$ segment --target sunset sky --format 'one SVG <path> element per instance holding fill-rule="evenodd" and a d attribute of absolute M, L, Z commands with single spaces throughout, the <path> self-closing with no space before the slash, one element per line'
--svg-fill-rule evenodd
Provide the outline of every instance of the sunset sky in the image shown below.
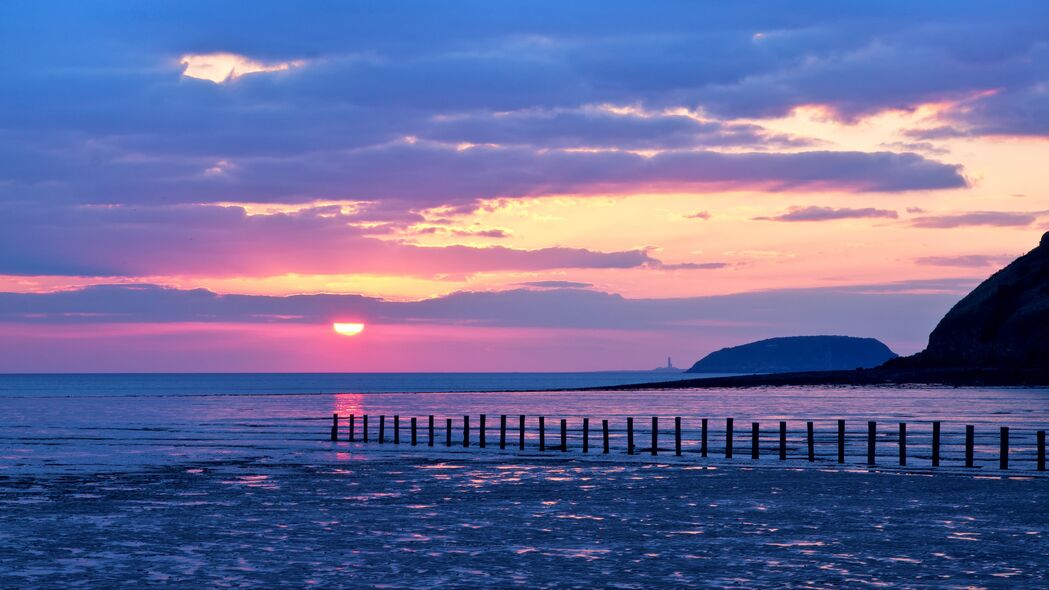
<path fill-rule="evenodd" d="M 591 370 L 655 367 L 669 355 L 683 367 L 715 349 L 774 335 L 833 334 L 877 337 L 903 355 L 922 349 L 939 316 L 979 281 L 1036 244 L 1049 225 L 1049 2 L 1030 2 L 556 2 L 251 2 L 209 2 L 4 2 L 0 16 L 0 371 L 314 371 Z M 332 322 L 366 324 L 357 336 L 335 333 Z"/>

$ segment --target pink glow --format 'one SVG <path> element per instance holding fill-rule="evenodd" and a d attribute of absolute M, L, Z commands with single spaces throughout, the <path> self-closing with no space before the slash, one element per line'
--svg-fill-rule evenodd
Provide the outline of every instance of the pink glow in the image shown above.
<path fill-rule="evenodd" d="M 334 333 L 328 325 L 179 324 L 135 324 L 47 325 L 0 324 L 0 372 L 22 372 L 231 372 L 478 371 L 556 371 L 646 369 L 660 365 L 669 353 L 688 363 L 718 344 L 716 336 L 707 339 L 695 333 L 675 335 L 652 331 L 580 330 L 520 328 L 488 328 L 430 325 L 369 325 L 367 332 L 351 339 Z"/>

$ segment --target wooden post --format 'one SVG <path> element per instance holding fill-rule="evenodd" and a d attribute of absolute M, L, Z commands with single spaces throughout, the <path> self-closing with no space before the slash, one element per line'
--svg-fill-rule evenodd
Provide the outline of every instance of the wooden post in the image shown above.
<path fill-rule="evenodd" d="M 734 418 L 727 418 L 726 423 L 726 435 L 725 458 L 731 459 L 733 455 L 733 426 Z"/>
<path fill-rule="evenodd" d="M 411 446 L 417 446 L 417 418 L 413 416 L 411 419 L 411 425 L 410 423 L 411 431 Z"/>
<path fill-rule="evenodd" d="M 940 462 L 941 432 L 941 421 L 933 421 L 932 448 L 932 466 L 935 467 L 939 466 Z"/>
<path fill-rule="evenodd" d="M 545 451 L 545 417 L 541 416 L 539 418 L 539 430 L 540 452 Z"/>
<path fill-rule="evenodd" d="M 468 449 L 469 445 L 469 415 L 464 415 L 463 420 L 463 447 Z"/>
<path fill-rule="evenodd" d="M 486 415 L 482 413 L 479 417 L 479 448 L 486 448 Z"/>
<path fill-rule="evenodd" d="M 399 444 L 400 440 L 399 431 L 400 431 L 399 426 L 399 415 L 394 415 L 394 444 Z"/>
<path fill-rule="evenodd" d="M 634 438 L 633 421 L 633 417 L 627 417 L 628 443 L 628 455 L 634 455 Z"/>
<path fill-rule="evenodd" d="M 500 415 L 500 449 L 506 449 L 506 439 L 507 417 L 506 415 Z"/>
<path fill-rule="evenodd" d="M 380 415 L 379 430 L 379 438 L 378 442 L 382 445 L 385 441 L 385 415 Z"/>
<path fill-rule="evenodd" d="M 807 439 L 808 461 L 813 463 L 815 459 L 814 446 L 814 424 L 812 421 L 808 421 L 806 426 L 807 428 Z"/>
<path fill-rule="evenodd" d="M 562 418 L 560 422 L 561 430 L 561 452 L 567 452 L 567 420 Z"/>
<path fill-rule="evenodd" d="M 603 441 L 603 454 L 609 454 L 610 450 L 609 439 L 609 425 L 607 419 L 602 419 Z"/>
<path fill-rule="evenodd" d="M 867 461 L 868 465 L 875 465 L 876 453 L 875 449 L 876 439 L 876 421 L 868 421 Z"/>
<path fill-rule="evenodd" d="M 363 442 L 369 442 L 368 419 L 368 415 L 363 415 L 362 425 L 363 433 Z"/>
<path fill-rule="evenodd" d="M 837 439 L 838 463 L 842 465 L 845 461 L 845 422 L 842 418 L 837 421 L 838 425 L 838 437 Z"/>
<path fill-rule="evenodd" d="M 675 417 L 675 456 L 682 456 L 682 448 L 681 417 Z"/>
<path fill-rule="evenodd" d="M 435 419 L 433 415 L 428 415 L 428 446 L 433 447 L 435 444 Z"/>
<path fill-rule="evenodd" d="M 899 425 L 899 438 L 898 442 L 899 452 L 899 462 L 900 466 L 906 466 L 907 446 L 906 438 L 907 432 L 906 423 L 901 422 Z"/>
<path fill-rule="evenodd" d="M 974 467 L 974 425 L 966 425 L 965 450 L 965 465 L 968 469 Z"/>
<path fill-rule="evenodd" d="M 704 459 L 708 456 L 708 419 L 703 417 L 701 425 L 701 455 Z"/>
<path fill-rule="evenodd" d="M 1007 470 L 1009 458 L 1008 456 L 1009 450 L 1009 428 L 1004 426 L 1000 428 L 1000 470 Z"/>
<path fill-rule="evenodd" d="M 752 444 L 751 455 L 753 460 L 759 459 L 760 451 L 759 439 L 760 437 L 760 427 L 758 422 L 752 422 Z"/>
<path fill-rule="evenodd" d="M 526 415 L 519 415 L 519 426 L 518 430 L 519 438 L 519 450 L 525 450 L 525 425 Z"/>
<path fill-rule="evenodd" d="M 582 451 L 585 455 L 589 450 L 589 418 L 584 416 L 583 421 L 583 432 Z"/>
<path fill-rule="evenodd" d="M 355 442 L 355 415 L 351 414 L 349 418 L 349 439 L 348 437 L 349 442 Z"/>
<path fill-rule="evenodd" d="M 651 455 L 656 456 L 658 452 L 658 417 L 654 416 L 652 417 L 651 440 Z"/>
<path fill-rule="evenodd" d="M 333 442 L 337 441 L 338 431 L 338 413 L 333 413 L 333 420 L 331 428 L 330 436 L 330 440 Z"/>
<path fill-rule="evenodd" d="M 447 417 L 446 422 L 446 447 L 452 447 L 452 419 Z"/>
<path fill-rule="evenodd" d="M 1043 429 L 1037 432 L 1037 471 L 1046 471 L 1046 433 Z"/>
<path fill-rule="evenodd" d="M 780 421 L 779 426 L 779 458 L 781 461 L 786 460 L 786 450 L 787 428 L 787 423 L 784 421 Z"/>

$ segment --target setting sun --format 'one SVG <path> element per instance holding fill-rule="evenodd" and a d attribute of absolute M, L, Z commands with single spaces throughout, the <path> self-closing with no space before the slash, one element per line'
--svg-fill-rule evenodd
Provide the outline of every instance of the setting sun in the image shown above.
<path fill-rule="evenodd" d="M 333 327 L 334 331 L 339 334 L 349 336 L 354 336 L 362 332 L 365 326 L 363 323 L 346 323 L 334 322 Z"/>

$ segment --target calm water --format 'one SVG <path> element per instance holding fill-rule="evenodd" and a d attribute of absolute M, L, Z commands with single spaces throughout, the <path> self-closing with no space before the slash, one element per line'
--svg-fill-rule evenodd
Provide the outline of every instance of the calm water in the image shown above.
<path fill-rule="evenodd" d="M 355 416 L 359 437 L 362 415 L 370 414 L 372 439 L 378 435 L 378 416 L 387 415 L 386 438 L 393 439 L 393 415 L 401 416 L 402 435 L 407 443 L 411 417 L 417 417 L 422 441 L 428 416 L 435 416 L 435 438 L 444 443 L 447 418 L 453 418 L 453 438 L 461 448 L 463 415 L 472 415 L 475 443 L 480 413 L 488 415 L 488 437 L 497 437 L 498 415 L 509 415 L 508 439 L 517 436 L 517 415 L 526 414 L 527 453 L 538 447 L 538 416 L 546 416 L 551 447 L 559 435 L 560 418 L 567 421 L 570 449 L 579 452 L 583 417 L 592 419 L 592 444 L 597 445 L 601 420 L 609 419 L 611 446 L 623 451 L 627 416 L 635 418 L 638 449 L 650 447 L 650 417 L 659 416 L 663 448 L 672 444 L 670 428 L 675 417 L 683 418 L 683 450 L 686 457 L 699 452 L 701 419 L 708 418 L 709 459 L 722 454 L 726 443 L 726 417 L 735 418 L 733 438 L 737 455 L 749 457 L 751 424 L 758 421 L 761 460 L 772 461 L 778 444 L 778 422 L 787 420 L 792 457 L 803 452 L 805 422 L 814 421 L 819 460 L 829 460 L 836 452 L 836 419 L 846 419 L 848 455 L 864 459 L 867 420 L 878 421 L 879 454 L 888 458 L 897 452 L 899 422 L 907 422 L 910 466 L 928 465 L 932 420 L 943 421 L 944 456 L 954 459 L 961 456 L 965 424 L 977 426 L 978 463 L 996 465 L 999 426 L 1009 426 L 1012 465 L 1019 470 L 1033 461 L 1035 431 L 1049 428 L 1049 390 L 1024 388 L 778 388 L 735 390 L 673 390 L 605 392 L 427 392 L 481 384 L 502 389 L 596 384 L 602 380 L 650 378 L 651 373 L 541 374 L 529 381 L 528 374 L 280 375 L 0 375 L 0 474 L 126 469 L 218 458 L 278 458 L 290 456 L 305 462 L 338 460 L 351 447 L 327 443 L 332 413 Z M 406 451 L 401 445 L 358 449 L 372 454 Z M 340 439 L 349 438 L 346 419 L 340 423 Z M 463 452 L 438 445 L 429 452 Z"/>
<path fill-rule="evenodd" d="M 260 373 L 202 374 L 0 374 L 0 396 L 45 396 L 140 395 L 144 396 L 220 394 L 332 393 L 351 392 L 355 393 L 543 390 L 629 384 L 694 378 L 696 375 L 634 371 L 609 372 L 501 373 Z"/>
<path fill-rule="evenodd" d="M 180 587 L 621 587 L 855 587 L 860 586 L 1045 588 L 1044 556 L 1049 550 L 1049 511 L 1044 510 L 1049 481 L 1033 471 L 1035 430 L 1049 428 L 1049 390 L 994 388 L 799 388 L 602 392 L 430 392 L 422 390 L 489 387 L 507 389 L 594 384 L 601 374 L 489 375 L 174 375 L 0 376 L 0 587 L 140 587 L 143 582 Z M 332 413 L 355 416 L 356 435 L 361 437 L 362 415 L 369 414 L 371 443 L 349 443 L 346 419 L 340 421 L 339 442 L 328 441 Z M 944 465 L 934 471 L 929 465 L 931 420 L 943 421 Z M 977 426 L 977 469 L 961 466 L 964 424 Z M 864 467 L 867 420 L 878 420 L 878 468 Z M 538 415 L 547 417 L 547 444 L 560 445 L 560 419 L 566 420 L 568 450 L 538 448 Z M 1010 426 L 1010 471 L 997 470 L 998 429 Z M 847 463 L 836 464 L 836 419 L 847 420 Z M 900 421 L 908 422 L 908 467 L 896 467 Z M 638 455 L 626 455 L 626 419 L 635 417 Z M 683 457 L 673 456 L 673 417 L 683 418 Z M 805 457 L 805 421 L 815 424 L 816 462 Z M 725 458 L 726 417 L 735 418 L 735 458 Z M 788 461 L 778 460 L 778 425 L 788 422 Z M 610 454 L 599 453 L 601 419 L 610 421 Z M 582 454 L 582 418 L 591 418 L 591 454 Z M 659 417 L 658 457 L 650 456 L 651 416 Z M 509 416 L 508 449 L 498 448 L 499 417 Z M 525 451 L 515 449 L 519 414 L 526 414 Z M 478 449 L 478 415 L 487 414 L 487 447 Z M 709 456 L 701 457 L 701 419 L 709 419 Z M 751 422 L 759 422 L 759 459 L 751 459 Z M 464 415 L 471 417 L 470 447 L 462 447 Z M 410 417 L 417 417 L 419 446 L 410 446 Z M 376 443 L 379 416 L 385 416 L 385 444 Z M 428 416 L 435 416 L 435 446 L 429 447 Z M 394 415 L 400 417 L 400 444 L 393 444 Z M 444 446 L 449 417 L 453 444 Z M 609 374 L 618 383 L 630 374 Z"/>

